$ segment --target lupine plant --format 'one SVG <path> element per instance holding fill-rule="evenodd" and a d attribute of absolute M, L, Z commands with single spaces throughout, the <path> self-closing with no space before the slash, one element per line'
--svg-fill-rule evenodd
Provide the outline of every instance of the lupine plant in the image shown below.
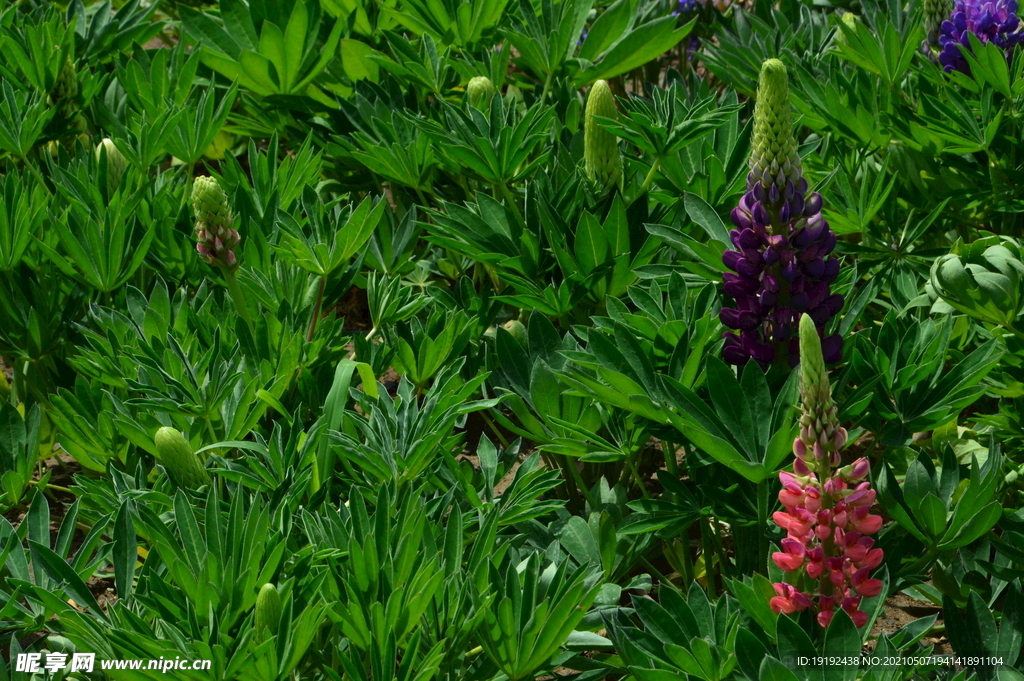
<path fill-rule="evenodd" d="M 0 681 L 164 678 L 164 671 L 126 668 L 128 661 L 170 663 L 183 679 L 237 681 L 599 681 L 1021 681 L 1024 653 L 1024 206 L 1022 29 L 1016 0 L 178 0 L 19 0 L 0 9 Z M 74 667 L 91 652 L 94 669 Z"/>

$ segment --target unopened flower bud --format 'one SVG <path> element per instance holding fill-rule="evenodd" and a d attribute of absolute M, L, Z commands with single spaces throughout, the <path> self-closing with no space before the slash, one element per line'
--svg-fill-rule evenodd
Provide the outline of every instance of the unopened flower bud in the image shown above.
<path fill-rule="evenodd" d="M 485 76 L 478 76 L 470 79 L 466 89 L 467 98 L 470 105 L 480 110 L 485 111 L 489 107 L 491 99 L 496 93 L 495 87 L 490 79 Z"/>
<path fill-rule="evenodd" d="M 597 80 L 591 88 L 588 94 L 585 112 L 584 147 L 584 162 L 586 174 L 601 192 L 620 183 L 622 174 L 622 162 L 618 148 L 618 137 L 603 128 L 594 117 L 599 116 L 617 120 L 617 110 L 613 94 L 606 80 Z"/>
<path fill-rule="evenodd" d="M 277 634 L 282 611 L 282 605 L 280 595 L 274 584 L 268 583 L 263 585 L 257 597 L 254 616 L 254 628 L 256 640 L 262 642 Z"/>
<path fill-rule="evenodd" d="M 110 138 L 104 138 L 97 146 L 95 150 L 95 156 L 98 164 L 102 164 L 102 158 L 106 156 L 106 183 L 107 199 L 115 193 L 120 184 L 121 178 L 127 166 L 127 162 L 124 156 Z"/>
<path fill-rule="evenodd" d="M 210 475 L 180 431 L 169 427 L 163 427 L 158 429 L 154 437 L 156 448 L 156 457 L 162 463 L 172 482 L 179 487 L 195 490 L 210 482 Z"/>
<path fill-rule="evenodd" d="M 240 240 L 238 232 L 232 228 L 233 216 L 225 193 L 215 178 L 203 176 L 195 179 L 191 199 L 196 219 L 197 251 L 208 264 L 221 266 L 233 271 L 237 266 L 237 260 L 233 249 L 237 246 Z"/>

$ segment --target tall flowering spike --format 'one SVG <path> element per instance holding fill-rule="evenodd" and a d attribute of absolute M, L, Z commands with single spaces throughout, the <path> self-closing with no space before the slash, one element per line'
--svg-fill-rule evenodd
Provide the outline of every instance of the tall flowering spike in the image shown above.
<path fill-rule="evenodd" d="M 233 271 L 238 265 L 234 250 L 240 239 L 238 232 L 232 228 L 233 218 L 226 195 L 215 178 L 204 176 L 195 178 L 191 198 L 196 220 L 197 251 L 208 264 L 221 266 Z"/>
<path fill-rule="evenodd" d="M 1005 51 L 1008 60 L 1015 46 L 1024 41 L 1024 32 L 1021 31 L 1017 0 L 955 0 L 951 15 L 941 24 L 938 39 L 940 49 L 939 62 L 947 73 L 955 70 L 970 75 L 970 68 L 959 47 L 970 48 L 969 36 L 973 34 L 981 43 L 993 43 Z"/>
<path fill-rule="evenodd" d="M 594 117 L 600 116 L 617 120 L 617 110 L 614 96 L 606 80 L 597 80 L 591 88 L 588 95 L 585 112 L 584 151 L 585 172 L 590 179 L 595 182 L 599 190 L 608 189 L 620 183 L 622 172 L 622 163 L 618 148 L 618 140 L 617 136 L 601 127 Z"/>
<path fill-rule="evenodd" d="M 788 575 L 786 582 L 774 584 L 776 596 L 769 600 L 774 612 L 788 614 L 810 608 L 817 612 L 817 621 L 824 628 L 830 624 L 837 606 L 846 611 L 858 627 L 864 627 L 869 616 L 859 608 L 862 599 L 879 595 L 884 586 L 880 579 L 870 578 L 870 571 L 882 563 L 883 553 L 869 536 L 881 529 L 882 517 L 869 514 L 876 495 L 864 479 L 869 473 L 869 462 L 863 457 L 841 468 L 841 451 L 847 440 L 846 430 L 839 426 L 817 328 L 808 314 L 800 319 L 801 381 L 801 431 L 793 446 L 795 457 L 793 472 L 781 471 L 779 500 L 785 510 L 774 513 L 774 522 L 788 533 L 780 543 L 782 550 L 771 555 L 775 564 Z"/>
<path fill-rule="evenodd" d="M 821 213 L 823 202 L 819 193 L 809 193 L 793 132 L 786 68 L 778 59 L 769 59 L 762 67 L 755 110 L 752 148 L 746 193 L 730 216 L 736 228 L 730 232 L 735 250 L 726 250 L 722 261 L 731 272 L 723 275 L 724 293 L 736 300 L 736 307 L 723 307 L 719 315 L 723 325 L 740 333 L 726 332 L 723 356 L 728 363 L 742 365 L 752 358 L 764 367 L 775 362 L 797 365 L 800 347 L 796 337 L 799 315 L 808 313 L 819 330 L 844 306 L 843 296 L 831 294 L 831 284 L 839 274 L 839 260 L 830 256 L 837 242 Z M 842 338 L 837 334 L 823 340 L 824 361 L 834 363 L 841 359 Z"/>
<path fill-rule="evenodd" d="M 467 98 L 470 105 L 480 110 L 486 110 L 489 106 L 491 99 L 496 92 L 495 87 L 490 79 L 485 76 L 478 76 L 470 79 L 466 89 Z"/>

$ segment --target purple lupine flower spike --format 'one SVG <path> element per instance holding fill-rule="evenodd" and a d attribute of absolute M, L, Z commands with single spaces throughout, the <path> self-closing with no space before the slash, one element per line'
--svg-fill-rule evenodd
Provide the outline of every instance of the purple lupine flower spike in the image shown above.
<path fill-rule="evenodd" d="M 970 47 L 969 37 L 972 33 L 981 43 L 993 43 L 1005 51 L 1009 60 L 1015 46 L 1024 41 L 1024 34 L 1021 30 L 1017 0 L 955 0 L 952 13 L 949 18 L 940 25 L 938 40 L 939 48 L 939 61 L 946 72 L 957 71 L 970 75 L 970 67 L 959 46 Z"/>
<path fill-rule="evenodd" d="M 806 312 L 818 328 L 826 363 L 835 363 L 841 359 L 842 338 L 837 334 L 824 339 L 824 325 L 843 308 L 844 297 L 830 292 L 839 271 L 839 261 L 830 255 L 837 242 L 821 212 L 823 201 L 819 193 L 809 193 L 793 131 L 785 66 L 779 60 L 769 59 L 762 67 L 754 116 L 754 128 L 747 191 L 730 215 L 736 229 L 730 232 L 734 250 L 725 251 L 722 261 L 731 272 L 723 274 L 724 292 L 736 301 L 735 307 L 724 307 L 719 315 L 723 324 L 738 333 L 725 332 L 724 360 L 740 366 L 752 359 L 763 367 L 782 360 L 795 367 L 801 354 L 797 334 L 799 317 Z"/>

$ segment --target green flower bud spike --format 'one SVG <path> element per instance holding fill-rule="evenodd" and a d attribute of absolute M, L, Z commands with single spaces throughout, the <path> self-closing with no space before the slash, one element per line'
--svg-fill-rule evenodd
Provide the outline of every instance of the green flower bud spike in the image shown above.
<path fill-rule="evenodd" d="M 938 40 L 941 24 L 945 21 L 950 19 L 954 6 L 953 0 L 924 0 L 923 9 L 923 22 L 926 32 L 926 39 L 922 46 L 923 50 L 930 48 L 935 50 L 939 48 Z"/>
<path fill-rule="evenodd" d="M 763 63 L 756 97 L 750 169 L 756 179 L 760 181 L 765 191 L 771 196 L 773 187 L 782 195 L 788 183 L 797 184 L 802 176 L 802 166 L 794 131 L 790 104 L 787 69 L 779 59 L 769 59 Z"/>
<path fill-rule="evenodd" d="M 529 347 L 528 334 L 526 326 L 520 320 L 511 320 L 501 325 L 503 329 L 509 332 L 516 341 L 525 349 Z"/>
<path fill-rule="evenodd" d="M 106 177 L 107 200 L 115 192 L 119 186 L 121 178 L 127 166 L 127 161 L 111 139 L 105 137 L 97 146 L 95 152 L 97 163 L 102 163 L 102 158 L 105 156 L 107 160 L 107 179 Z"/>
<path fill-rule="evenodd" d="M 154 439 L 157 451 L 156 455 L 166 470 L 171 480 L 176 486 L 187 489 L 194 490 L 210 483 L 210 476 L 189 443 L 179 430 L 168 427 L 162 427 L 156 433 Z"/>
<path fill-rule="evenodd" d="M 482 111 L 487 109 L 493 96 L 496 94 L 496 90 L 491 80 L 484 76 L 478 76 L 471 79 L 467 85 L 466 92 L 467 98 L 470 105 Z"/>
<path fill-rule="evenodd" d="M 836 406 L 832 398 L 830 381 L 823 356 L 819 332 L 810 316 L 804 313 L 800 320 L 799 334 L 800 356 L 800 389 L 801 403 L 800 434 L 794 451 L 812 471 L 820 473 L 838 465 L 841 460 L 841 451 L 846 442 L 847 432 L 839 423 Z"/>
<path fill-rule="evenodd" d="M 222 269 L 227 287 L 234 302 L 236 310 L 248 326 L 251 333 L 255 336 L 255 330 L 246 301 L 235 277 L 238 262 L 234 251 L 240 240 L 238 232 L 232 228 L 233 217 L 226 194 L 214 177 L 202 176 L 194 179 L 191 200 L 196 219 L 197 252 L 204 261 Z"/>
<path fill-rule="evenodd" d="M 282 605 L 280 595 L 274 584 L 268 583 L 263 585 L 257 597 L 255 608 L 254 625 L 256 642 L 263 642 L 277 634 L 282 611 Z"/>
<path fill-rule="evenodd" d="M 845 12 L 841 17 L 840 21 L 852 30 L 856 30 L 857 24 L 858 24 L 857 15 L 851 12 Z M 848 47 L 848 40 L 846 34 L 841 28 L 837 28 L 836 38 L 836 42 L 844 47 Z"/>
<path fill-rule="evenodd" d="M 220 266 L 232 271 L 237 267 L 237 259 L 233 249 L 239 242 L 240 238 L 238 232 L 232 228 L 233 218 L 226 195 L 215 178 L 203 176 L 195 179 L 193 186 L 191 198 L 196 220 L 197 250 L 203 260 L 212 265 Z"/>
<path fill-rule="evenodd" d="M 595 184 L 600 192 L 622 183 L 622 161 L 619 153 L 617 136 L 601 127 L 594 117 L 599 116 L 617 120 L 617 110 L 613 94 L 606 80 L 597 80 L 591 88 L 588 95 L 585 112 L 584 157 L 586 174 Z"/>
<path fill-rule="evenodd" d="M 76 72 L 74 66 L 70 60 L 66 60 L 58 77 L 49 98 L 50 103 L 59 106 L 58 115 L 65 119 L 71 119 L 78 110 L 79 87 Z"/>

